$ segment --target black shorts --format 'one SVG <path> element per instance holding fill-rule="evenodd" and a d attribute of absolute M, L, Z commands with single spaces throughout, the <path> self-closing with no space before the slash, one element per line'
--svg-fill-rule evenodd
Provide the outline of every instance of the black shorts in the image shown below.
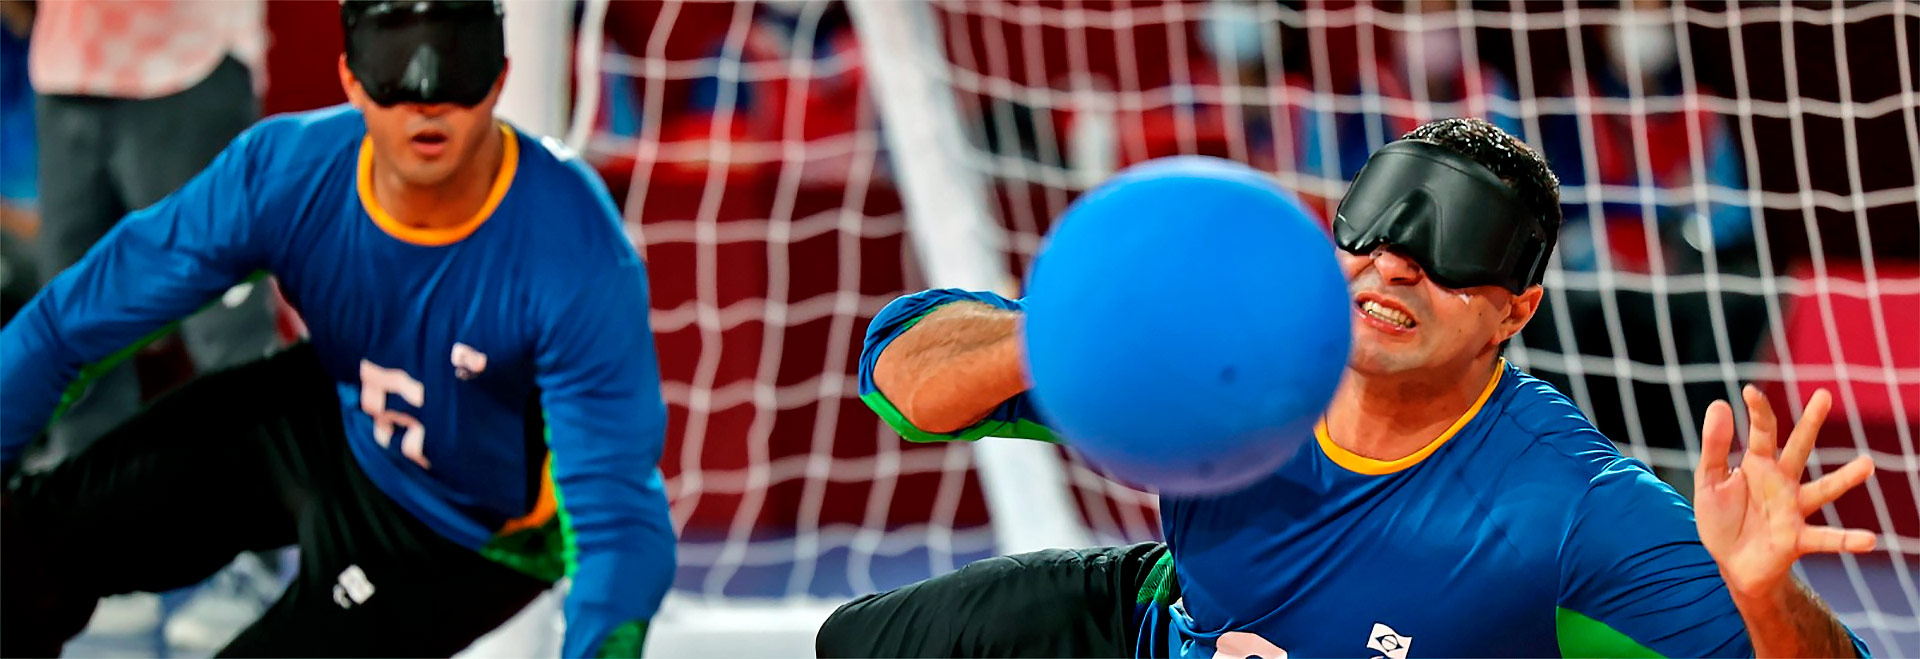
<path fill-rule="evenodd" d="M 1080 550 L 1051 550 L 979 560 L 956 571 L 887 592 L 862 596 L 838 608 L 823 624 L 816 638 L 817 657 L 1068 657 L 1095 658 L 1165 656 L 1165 645 L 1152 634 L 1141 635 L 1141 625 L 1152 607 L 1163 607 L 1179 598 L 1170 555 L 1163 543 L 1150 543 Z"/>
<path fill-rule="evenodd" d="M 550 585 L 445 539 L 393 502 L 364 475 L 348 450 L 336 390 L 311 347 L 303 344 L 270 358 L 200 378 L 180 388 L 50 472 L 24 476 L 0 501 L 0 656 L 53 656 L 84 627 L 99 597 L 134 591 L 164 591 L 195 584 L 228 564 L 239 552 L 300 545 L 298 577 L 277 603 L 219 653 L 224 656 L 448 656 L 510 618 Z"/>

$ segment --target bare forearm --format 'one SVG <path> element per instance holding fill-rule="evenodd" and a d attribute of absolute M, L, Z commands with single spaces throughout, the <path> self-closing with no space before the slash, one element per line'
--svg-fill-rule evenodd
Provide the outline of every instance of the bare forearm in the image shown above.
<path fill-rule="evenodd" d="M 936 310 L 893 341 L 874 363 L 874 383 L 914 426 L 930 432 L 951 432 L 965 427 L 988 415 L 996 406 L 1026 389 L 1017 330 L 1020 314 L 973 302 L 955 302 Z"/>
<path fill-rule="evenodd" d="M 1824 602 L 1797 580 L 1790 577 L 1764 592 L 1747 595 L 1734 594 L 1734 601 L 1745 623 L 1757 658 L 1792 657 L 1852 658 L 1857 656 L 1851 637 Z"/>

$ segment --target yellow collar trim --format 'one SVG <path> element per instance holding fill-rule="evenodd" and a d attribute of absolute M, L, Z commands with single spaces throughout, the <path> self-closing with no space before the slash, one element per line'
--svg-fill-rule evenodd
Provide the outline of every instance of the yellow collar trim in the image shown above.
<path fill-rule="evenodd" d="M 1387 461 L 1362 456 L 1337 445 L 1331 441 L 1324 416 L 1315 427 L 1316 438 L 1323 452 L 1338 465 L 1350 471 L 1365 475 L 1386 475 L 1406 469 L 1424 460 L 1475 418 L 1497 387 L 1506 369 L 1506 361 L 1502 357 L 1496 365 L 1496 371 L 1477 399 L 1468 410 L 1439 436 L 1417 451 L 1399 459 Z"/>
<path fill-rule="evenodd" d="M 499 122 L 499 127 L 505 139 L 502 164 L 483 206 L 470 218 L 455 226 L 427 228 L 410 226 L 398 221 L 379 205 L 374 192 L 372 178 L 373 153 L 370 134 L 364 138 L 359 150 L 357 182 L 358 194 L 365 210 L 380 229 L 398 240 L 422 246 L 444 246 L 461 240 L 472 234 L 491 216 L 510 188 L 517 169 L 518 146 L 514 131 L 506 122 Z"/>

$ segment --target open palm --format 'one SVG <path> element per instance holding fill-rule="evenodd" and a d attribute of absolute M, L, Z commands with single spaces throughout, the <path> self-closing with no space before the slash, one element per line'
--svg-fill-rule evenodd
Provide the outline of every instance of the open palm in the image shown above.
<path fill-rule="evenodd" d="M 1777 424 L 1767 399 L 1753 385 L 1742 390 L 1750 419 L 1748 445 L 1739 468 L 1729 469 L 1727 460 L 1734 433 L 1732 408 L 1725 400 L 1710 405 L 1703 424 L 1702 458 L 1695 472 L 1695 501 L 1697 525 L 1703 543 L 1718 565 L 1721 573 L 1735 593 L 1760 593 L 1781 583 L 1798 557 L 1811 553 L 1868 552 L 1875 546 L 1875 536 L 1868 531 L 1808 525 L 1806 517 L 1867 480 L 1874 468 L 1870 456 L 1860 456 L 1834 472 L 1802 485 L 1801 478 L 1819 429 L 1831 407 L 1831 395 L 1823 388 L 1812 395 L 1800 423 L 1793 428 L 1783 451 L 1776 456 Z"/>

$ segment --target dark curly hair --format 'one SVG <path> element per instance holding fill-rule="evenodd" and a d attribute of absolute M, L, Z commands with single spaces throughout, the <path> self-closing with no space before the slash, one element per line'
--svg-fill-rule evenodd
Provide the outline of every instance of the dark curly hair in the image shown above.
<path fill-rule="evenodd" d="M 1420 140 L 1450 149 L 1485 166 L 1514 190 L 1520 201 L 1539 219 L 1547 235 L 1546 252 L 1551 255 L 1563 218 L 1559 201 L 1559 181 L 1540 154 L 1526 144 L 1489 122 L 1476 118 L 1452 118 L 1427 123 L 1404 135 L 1402 139 Z"/>

